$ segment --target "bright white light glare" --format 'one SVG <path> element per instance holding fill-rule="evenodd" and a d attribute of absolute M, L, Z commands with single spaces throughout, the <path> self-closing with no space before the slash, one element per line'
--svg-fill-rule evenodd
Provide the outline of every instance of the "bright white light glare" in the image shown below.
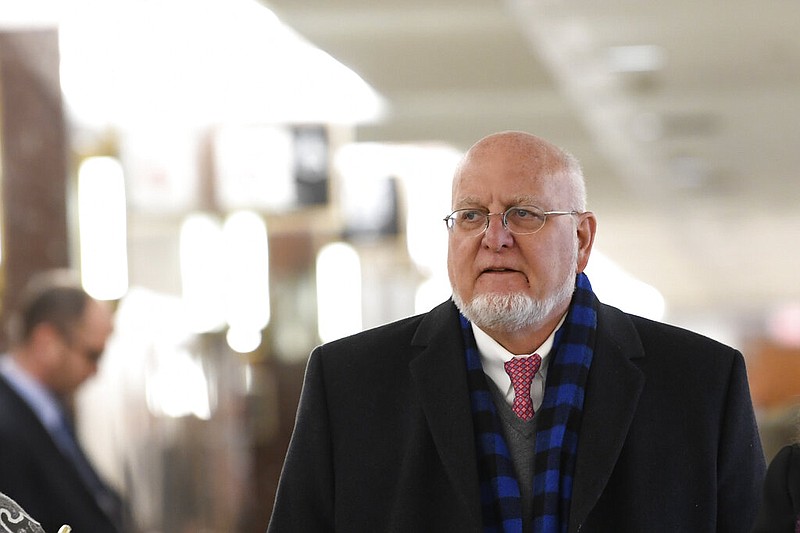
<path fill-rule="evenodd" d="M 446 274 L 446 266 L 448 234 L 443 218 L 450 212 L 452 179 L 460 154 L 452 150 L 428 152 L 428 164 L 426 169 L 420 168 L 417 173 L 405 181 L 408 193 L 406 224 L 406 236 L 408 252 L 412 260 L 424 274 L 436 277 Z"/>
<path fill-rule="evenodd" d="M 222 261 L 222 227 L 218 219 L 207 214 L 194 214 L 187 216 L 181 225 L 179 251 L 183 302 L 189 328 L 196 333 L 218 331 L 224 326 L 225 318 L 224 310 L 225 300 L 222 282 L 224 271 Z"/>
<path fill-rule="evenodd" d="M 255 351 L 260 345 L 262 340 L 261 331 L 253 329 L 245 329 L 232 327 L 227 330 L 226 340 L 230 348 L 239 353 L 246 354 Z"/>
<path fill-rule="evenodd" d="M 125 124 L 159 121 L 203 125 L 230 121 L 288 123 L 352 123 L 374 120 L 382 115 L 385 104 L 380 96 L 354 72 L 312 45 L 283 23 L 262 3 L 255 0 L 162 0 L 150 2 L 128 0 L 98 2 L 74 7 L 62 20 L 60 27 L 61 57 L 61 78 L 67 106 L 80 123 Z M 181 76 L 174 76 L 175 65 L 180 65 Z M 180 39 L 175 38 L 176 28 L 180 28 Z M 152 80 L 171 80 L 160 84 Z"/>
<path fill-rule="evenodd" d="M 65 0 L 1 0 L 0 5 L 0 25 L 4 30 L 11 29 L 32 29 L 45 28 L 49 29 L 57 27 L 59 21 L 69 7 Z"/>
<path fill-rule="evenodd" d="M 294 142 L 291 130 L 287 127 L 271 125 L 252 125 L 248 126 L 228 125 L 218 129 L 214 138 L 215 168 L 215 192 L 221 206 L 226 209 L 257 208 L 270 212 L 284 210 L 297 205 L 297 197 L 294 179 Z"/>
<path fill-rule="evenodd" d="M 361 331 L 363 326 L 362 317 L 361 292 L 362 280 L 360 259 L 355 249 L 346 243 L 332 243 L 324 247 L 319 251 L 316 262 L 316 276 L 319 337 L 326 342 Z"/>
<path fill-rule="evenodd" d="M 250 211 L 239 211 L 228 216 L 223 226 L 223 233 L 225 268 L 224 278 L 226 299 L 225 312 L 227 322 L 231 328 L 244 331 L 259 332 L 268 325 L 270 318 L 269 266 L 268 240 L 266 224 L 260 216 Z"/>
<path fill-rule="evenodd" d="M 426 312 L 449 298 L 452 293 L 452 290 L 448 279 L 446 275 L 437 275 L 426 280 L 418 286 L 415 295 L 415 313 L 418 314 Z"/>
<path fill-rule="evenodd" d="M 127 245 L 127 221 L 125 187 L 122 167 L 117 159 L 106 157 L 92 157 L 84 160 L 80 166 L 78 180 L 78 209 L 81 269 L 82 283 L 87 293 L 98 299 L 107 300 L 120 299 L 128 289 Z"/>
<path fill-rule="evenodd" d="M 210 419 L 214 406 L 211 401 L 208 381 L 201 362 L 186 350 L 170 351 L 157 356 L 158 363 L 151 375 L 147 376 L 145 384 L 145 391 L 148 408 L 152 413 L 175 418 L 192 415 L 204 420 Z"/>
<path fill-rule="evenodd" d="M 392 145 L 373 143 L 357 143 L 342 147 L 335 156 L 334 164 L 343 180 L 356 183 L 388 176 L 398 177 L 405 189 L 407 227 L 406 231 L 408 252 L 412 260 L 425 275 L 446 275 L 447 232 L 441 219 L 449 213 L 452 176 L 462 153 L 448 146 Z"/>
<path fill-rule="evenodd" d="M 253 351 L 260 343 L 262 329 L 268 325 L 270 318 L 269 270 L 268 243 L 266 225 L 260 216 L 247 210 L 230 214 L 222 225 L 215 217 L 202 214 L 188 216 L 181 226 L 180 253 L 183 300 L 188 318 L 189 327 L 195 332 L 219 331 L 226 323 L 230 326 L 228 341 L 231 348 L 242 353 Z"/>
<path fill-rule="evenodd" d="M 613 72 L 645 72 L 656 71 L 662 69 L 666 60 L 666 54 L 662 47 L 655 45 L 632 45 L 630 46 L 619 46 L 609 47 L 607 51 L 610 70 Z"/>
<path fill-rule="evenodd" d="M 666 313 L 666 303 L 662 294 L 654 287 L 636 278 L 624 270 L 609 258 L 595 249 L 592 253 L 586 272 L 590 280 L 594 291 L 602 302 L 619 308 L 627 312 L 655 320 L 663 320 Z"/>

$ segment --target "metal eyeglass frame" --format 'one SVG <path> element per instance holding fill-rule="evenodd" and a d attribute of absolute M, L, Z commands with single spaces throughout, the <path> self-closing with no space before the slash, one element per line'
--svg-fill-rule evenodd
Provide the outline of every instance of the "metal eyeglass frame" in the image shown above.
<path fill-rule="evenodd" d="M 517 235 L 528 235 L 537 233 L 545 226 L 548 216 L 573 215 L 579 215 L 583 213 L 575 210 L 567 211 L 559 210 L 545 211 L 537 206 L 529 205 L 517 205 L 510 207 L 503 212 L 493 213 L 474 208 L 464 208 L 455 210 L 443 219 L 449 231 L 452 231 L 455 227 L 454 214 L 465 211 L 472 211 L 483 216 L 485 220 L 484 228 L 472 235 L 467 236 L 478 236 L 483 234 L 488 229 L 491 216 L 501 216 L 502 226 L 510 232 Z M 542 223 L 536 230 L 529 232 L 521 232 L 512 230 L 508 225 L 507 219 L 508 213 L 516 209 L 521 209 L 527 211 L 531 211 L 542 217 Z"/>

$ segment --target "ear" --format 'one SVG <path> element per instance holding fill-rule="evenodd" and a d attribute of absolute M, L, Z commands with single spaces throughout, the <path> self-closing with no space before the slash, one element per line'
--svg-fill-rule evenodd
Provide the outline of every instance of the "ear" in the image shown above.
<path fill-rule="evenodd" d="M 34 327 L 30 334 L 31 340 L 38 342 L 51 342 L 60 338 L 60 335 L 56 328 L 51 324 L 46 322 L 41 322 Z"/>
<path fill-rule="evenodd" d="M 29 341 L 30 353 L 35 354 L 40 360 L 50 360 L 57 356 L 61 352 L 64 341 L 63 337 L 59 331 L 52 325 L 48 323 L 40 323 L 34 327 L 31 332 Z"/>
<path fill-rule="evenodd" d="M 594 213 L 588 211 L 578 215 L 579 219 L 576 228 L 578 245 L 577 272 L 582 273 L 587 266 L 593 245 L 596 232 L 597 221 Z"/>

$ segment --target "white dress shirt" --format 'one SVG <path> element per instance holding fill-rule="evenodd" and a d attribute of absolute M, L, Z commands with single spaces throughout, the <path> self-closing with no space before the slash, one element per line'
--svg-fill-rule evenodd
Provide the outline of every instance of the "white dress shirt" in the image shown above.
<path fill-rule="evenodd" d="M 19 366 L 10 354 L 4 354 L 0 359 L 0 372 L 6 378 L 10 385 L 23 399 L 31 408 L 51 435 L 61 422 L 62 410 L 58 401 L 52 393 L 44 386 L 32 377 Z"/>
<path fill-rule="evenodd" d="M 471 324 L 484 372 L 489 379 L 496 385 L 510 406 L 513 404 L 514 392 L 510 378 L 504 369 L 504 363 L 515 357 L 526 357 L 537 353 L 541 358 L 541 364 L 531 386 L 531 397 L 534 411 L 538 410 L 543 401 L 546 378 L 555 335 L 565 320 L 566 313 L 555 328 L 541 346 L 529 354 L 512 354 L 485 332 L 475 325 Z"/>

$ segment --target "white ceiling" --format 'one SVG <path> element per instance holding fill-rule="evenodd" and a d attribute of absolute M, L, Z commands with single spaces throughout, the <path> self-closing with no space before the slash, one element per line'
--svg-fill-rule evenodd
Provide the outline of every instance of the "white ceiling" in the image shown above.
<path fill-rule="evenodd" d="M 659 289 L 667 300 L 670 321 L 718 315 L 752 323 L 790 301 L 800 305 L 800 285 L 794 278 L 800 264 L 800 56 L 800 3 L 796 0 L 667 0 L 660 2 L 612 0 L 259 0 L 307 39 L 358 73 L 388 101 L 390 113 L 382 122 L 357 127 L 357 141 L 444 142 L 463 149 L 482 136 L 500 130 L 517 129 L 539 134 L 570 150 L 582 160 L 587 178 L 590 206 L 599 215 L 598 249 L 636 276 Z M 662 64 L 654 72 L 616 73 L 610 62 L 610 50 L 627 45 L 656 45 Z M 17 16 L 25 22 L 48 13 L 102 5 L 85 0 L 66 5 L 55 0 L 0 0 L 0 5 L 28 6 L 29 13 Z M 0 26 L 14 26 L 9 10 L 1 9 Z M 108 12 L 118 12 L 120 6 L 108 4 Z M 135 0 L 144 7 L 158 4 Z"/>
<path fill-rule="evenodd" d="M 590 206 L 600 218 L 597 246 L 633 274 L 662 290 L 672 317 L 718 313 L 750 320 L 800 297 L 796 274 L 800 261 L 800 21 L 800 3 L 795 0 L 669 0 L 661 2 L 607 0 L 263 0 L 285 23 L 358 73 L 390 102 L 390 114 L 383 122 L 358 127 L 357 140 L 398 142 L 445 141 L 463 149 L 485 134 L 514 128 L 539 134 L 572 151 L 583 162 L 588 184 Z M 626 45 L 656 45 L 664 63 L 654 72 L 614 73 L 609 60 L 611 48 Z"/>

